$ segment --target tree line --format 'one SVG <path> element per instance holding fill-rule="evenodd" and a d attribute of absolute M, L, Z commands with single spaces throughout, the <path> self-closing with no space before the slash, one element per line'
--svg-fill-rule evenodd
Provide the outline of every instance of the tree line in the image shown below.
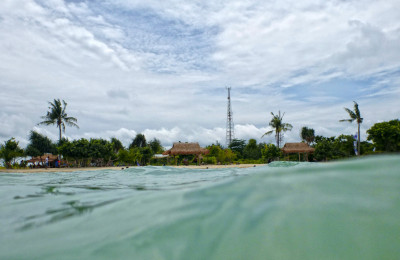
<path fill-rule="evenodd" d="M 27 156 L 40 156 L 45 153 L 60 154 L 67 165 L 77 167 L 123 165 L 163 165 L 198 164 L 196 156 L 184 155 L 158 159 L 153 155 L 162 153 L 165 149 L 159 140 L 155 138 L 148 142 L 143 134 L 137 134 L 128 147 L 124 147 L 121 141 L 116 138 L 106 140 L 101 138 L 81 139 L 70 141 L 64 138 L 55 144 L 49 138 L 35 131 L 31 131 L 27 147 L 23 149 L 15 138 L 11 138 L 0 145 L 0 156 L 4 161 L 6 168 L 16 167 L 21 163 L 14 160 L 17 158 Z M 255 139 L 244 140 L 235 138 L 227 148 L 218 143 L 205 146 L 210 152 L 202 158 L 203 163 L 210 164 L 253 163 L 265 163 L 275 160 L 298 160 L 298 155 L 284 155 L 279 147 L 275 144 L 262 142 L 258 143 Z M 327 161 L 356 156 L 356 150 L 354 146 L 354 135 L 342 135 L 330 137 L 315 135 L 313 128 L 303 127 L 300 132 L 300 139 L 316 149 L 313 154 L 308 155 L 308 159 L 312 161 Z M 367 141 L 362 141 L 358 146 L 360 155 L 376 154 L 386 152 L 400 152 L 400 121 L 396 119 L 390 121 L 377 123 L 367 130 Z"/>
<path fill-rule="evenodd" d="M 129 165 L 145 165 L 149 164 L 162 165 L 191 164 L 198 163 L 196 156 L 184 155 L 158 159 L 152 156 L 161 153 L 165 150 L 160 141 L 156 138 L 148 142 L 143 134 L 137 134 L 128 147 L 124 147 L 119 139 L 113 138 L 106 140 L 101 138 L 81 139 L 70 141 L 62 136 L 66 126 L 78 127 L 76 118 L 68 116 L 66 112 L 66 101 L 55 100 L 49 103 L 49 110 L 46 115 L 42 117 L 43 121 L 38 124 L 56 125 L 59 130 L 59 140 L 56 144 L 48 138 L 35 131 L 30 131 L 29 143 L 25 149 L 20 148 L 18 140 L 11 138 L 0 145 L 0 156 L 6 167 L 12 167 L 12 164 L 16 165 L 15 159 L 24 156 L 40 156 L 46 153 L 62 155 L 67 166 L 84 166 Z M 306 127 L 301 128 L 300 135 L 302 141 L 315 148 L 315 152 L 308 157 L 309 160 L 318 161 L 324 161 L 374 153 L 391 152 L 400 152 L 400 123 L 398 119 L 374 124 L 367 132 L 367 141 L 360 142 L 360 125 L 363 121 L 358 105 L 355 101 L 353 110 L 345 108 L 351 119 L 344 119 L 339 121 L 357 122 L 358 128 L 356 146 L 352 135 L 340 135 L 336 137 L 326 137 L 315 135 L 314 129 Z M 247 140 L 233 139 L 227 148 L 218 143 L 207 146 L 209 153 L 203 157 L 203 162 L 209 164 L 246 163 L 265 163 L 277 159 L 298 160 L 297 155 L 283 155 L 280 148 L 284 133 L 293 129 L 292 125 L 283 121 L 284 114 L 279 111 L 277 115 L 271 112 L 272 118 L 268 125 L 273 129 L 262 136 L 275 133 L 276 144 L 259 143 L 254 139 Z"/>

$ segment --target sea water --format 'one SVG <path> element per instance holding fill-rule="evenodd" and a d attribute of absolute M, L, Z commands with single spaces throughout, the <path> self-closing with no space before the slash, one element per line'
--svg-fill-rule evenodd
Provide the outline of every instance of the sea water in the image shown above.
<path fill-rule="evenodd" d="M 18 173 L 0 173 L 0 259 L 308 259 L 400 259 L 400 155 L 367 158 L 327 163 L 274 162 L 269 165 L 242 169 L 236 168 L 214 169 L 186 169 L 167 167 L 134 167 L 122 170 L 109 170 L 64 172 Z"/>

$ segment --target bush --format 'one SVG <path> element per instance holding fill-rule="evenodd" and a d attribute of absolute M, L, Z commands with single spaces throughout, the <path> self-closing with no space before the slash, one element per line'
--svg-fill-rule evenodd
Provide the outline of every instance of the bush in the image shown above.
<path fill-rule="evenodd" d="M 206 156 L 208 157 L 204 157 L 202 161 L 203 163 L 208 164 L 217 164 L 217 161 L 216 157 L 212 156 Z"/>

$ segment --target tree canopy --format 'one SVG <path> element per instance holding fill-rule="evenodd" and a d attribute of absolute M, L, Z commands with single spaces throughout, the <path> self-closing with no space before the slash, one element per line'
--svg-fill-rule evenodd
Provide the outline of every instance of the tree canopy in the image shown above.
<path fill-rule="evenodd" d="M 112 139 L 111 137 L 111 142 L 113 146 L 113 149 L 115 153 L 118 153 L 119 150 L 124 149 L 124 147 L 121 141 L 118 139 L 114 137 Z"/>
<path fill-rule="evenodd" d="M 156 154 L 160 154 L 164 152 L 164 149 L 161 144 L 160 140 L 159 140 L 155 138 L 154 139 L 150 141 L 148 145 L 149 145 L 149 146 L 155 155 Z"/>
<path fill-rule="evenodd" d="M 357 155 L 360 155 L 361 150 L 360 145 L 360 125 L 363 121 L 363 119 L 361 116 L 360 110 L 359 110 L 357 102 L 353 101 L 354 103 L 354 111 L 353 111 L 348 108 L 344 108 L 345 110 L 348 114 L 350 118 L 348 119 L 343 119 L 339 121 L 342 122 L 351 122 L 356 121 L 358 126 L 357 137 Z"/>
<path fill-rule="evenodd" d="M 22 148 L 19 147 L 19 142 L 14 139 L 16 138 L 10 138 L 9 140 L 5 141 L 3 145 L 0 145 L 0 158 L 4 159 L 5 164 L 6 168 L 10 168 L 11 166 L 11 161 L 18 157 L 23 156 L 24 152 Z"/>
<path fill-rule="evenodd" d="M 400 151 L 400 122 L 397 118 L 396 120 L 392 120 L 387 122 L 383 122 L 374 124 L 367 132 L 368 135 L 367 140 L 371 140 L 378 151 L 391 152 L 396 152 Z"/>
<path fill-rule="evenodd" d="M 30 134 L 29 138 L 30 142 L 25 150 L 25 154 L 29 156 L 40 156 L 44 154 L 44 153 L 48 153 L 57 154 L 57 146 L 47 137 L 35 131 L 31 131 Z"/>
<path fill-rule="evenodd" d="M 129 147 L 129 149 L 137 147 L 142 148 L 146 147 L 147 145 L 146 139 L 144 135 L 142 134 L 137 134 L 135 138 L 133 140 Z"/>
<path fill-rule="evenodd" d="M 66 112 L 66 108 L 67 104 L 63 99 L 61 104 L 60 99 L 54 99 L 54 102 L 49 102 L 49 110 L 46 115 L 41 117 L 41 118 L 45 120 L 41 122 L 37 125 L 53 125 L 55 124 L 59 130 L 59 140 L 63 139 L 62 138 L 62 132 L 65 132 L 65 125 L 71 126 L 79 128 L 77 124 L 77 119 L 73 117 L 69 117 Z"/>
<path fill-rule="evenodd" d="M 300 135 L 303 141 L 307 142 L 308 145 L 310 145 L 313 141 L 314 143 L 315 135 L 314 129 L 306 127 L 303 127 L 301 130 L 301 131 Z"/>
<path fill-rule="evenodd" d="M 281 116 L 281 112 L 279 110 L 279 112 L 276 116 L 272 111 L 271 114 L 273 116 L 269 124 L 273 129 L 273 130 L 266 132 L 262 137 L 266 135 L 269 135 L 275 132 L 275 136 L 277 147 L 280 148 L 280 145 L 283 137 L 283 133 L 287 131 L 290 131 L 293 127 L 291 124 L 283 122 L 284 112 Z"/>

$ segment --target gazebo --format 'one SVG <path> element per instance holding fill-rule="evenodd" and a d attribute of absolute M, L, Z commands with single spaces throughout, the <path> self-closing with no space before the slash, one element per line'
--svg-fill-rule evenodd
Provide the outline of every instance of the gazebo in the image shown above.
<path fill-rule="evenodd" d="M 200 163 L 201 155 L 204 155 L 209 153 L 209 149 L 201 148 L 199 144 L 200 143 L 194 142 L 196 143 L 192 143 L 184 142 L 186 143 L 178 142 L 174 142 L 172 148 L 164 152 L 163 155 L 175 156 L 176 155 L 196 155 L 198 159 L 199 165 Z"/>
<path fill-rule="evenodd" d="M 282 149 L 281 149 L 284 154 L 298 153 L 299 157 L 299 162 L 300 160 L 300 154 L 303 153 L 307 155 L 310 153 L 314 153 L 315 149 L 311 147 L 309 147 L 309 145 L 305 143 L 286 143 Z M 308 159 L 308 156 L 307 157 Z"/>
<path fill-rule="evenodd" d="M 48 156 L 49 167 L 50 166 L 55 166 L 55 162 L 58 158 L 58 155 L 48 154 L 43 154 L 45 155 L 34 157 L 33 156 L 30 160 L 26 161 L 34 164 L 39 163 L 44 164 L 45 161 Z"/>

